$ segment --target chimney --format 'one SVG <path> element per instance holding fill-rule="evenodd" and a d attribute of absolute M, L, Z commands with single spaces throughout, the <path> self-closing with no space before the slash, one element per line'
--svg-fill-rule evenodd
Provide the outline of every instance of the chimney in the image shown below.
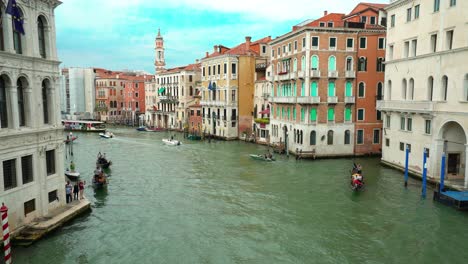
<path fill-rule="evenodd" d="M 218 47 L 219 46 L 215 45 L 214 45 L 213 49 L 214 47 L 214 49 L 215 54 L 218 50 Z"/>
<path fill-rule="evenodd" d="M 196 62 L 197 65 L 199 63 L 199 59 L 196 59 L 195 63 Z"/>
<path fill-rule="evenodd" d="M 206 52 L 206 57 L 210 56 L 209 55 L 209 52 Z"/>
<path fill-rule="evenodd" d="M 249 50 L 250 49 L 251 37 L 250 36 L 246 36 L 245 38 L 246 42 L 245 45 L 246 43 L 246 49 Z"/>
<path fill-rule="evenodd" d="M 329 13 L 328 12 L 326 9 L 324 12 L 324 16 L 325 16 Z"/>

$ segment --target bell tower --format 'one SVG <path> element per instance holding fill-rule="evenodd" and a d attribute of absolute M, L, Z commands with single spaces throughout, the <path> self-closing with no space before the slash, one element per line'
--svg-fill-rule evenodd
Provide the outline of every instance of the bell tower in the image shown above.
<path fill-rule="evenodd" d="M 158 34 L 155 40 L 155 48 L 156 54 L 155 61 L 154 66 L 155 64 L 155 70 L 156 74 L 159 73 L 165 69 L 165 65 L 164 50 L 164 42 L 163 38 L 160 33 L 160 29 L 158 29 Z"/>

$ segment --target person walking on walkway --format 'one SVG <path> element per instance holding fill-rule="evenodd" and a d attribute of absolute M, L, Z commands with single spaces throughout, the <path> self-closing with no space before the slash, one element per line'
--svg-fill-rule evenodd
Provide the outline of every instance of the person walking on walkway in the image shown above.
<path fill-rule="evenodd" d="M 83 197 L 84 191 L 84 187 L 86 183 L 87 182 L 80 181 L 79 184 L 79 189 L 80 199 L 84 199 L 84 195 Z"/>
<path fill-rule="evenodd" d="M 66 186 L 65 184 L 66 194 L 66 203 L 70 203 L 72 200 L 72 188 L 73 190 L 72 186 L 68 180 Z"/>
<path fill-rule="evenodd" d="M 75 183 L 73 187 L 73 200 L 78 200 L 79 198 L 79 188 L 78 183 Z"/>

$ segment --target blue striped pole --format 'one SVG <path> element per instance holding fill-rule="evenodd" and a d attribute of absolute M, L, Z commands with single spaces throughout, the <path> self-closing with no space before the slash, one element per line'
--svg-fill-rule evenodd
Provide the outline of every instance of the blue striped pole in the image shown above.
<path fill-rule="evenodd" d="M 426 164 L 427 155 L 426 150 L 424 150 L 423 157 L 423 169 L 422 186 L 422 197 L 425 198 L 426 198 L 426 194 L 427 176 L 427 162 Z"/>
<path fill-rule="evenodd" d="M 409 158 L 409 150 L 408 146 L 406 146 L 406 150 L 405 163 L 405 171 L 404 182 L 405 180 L 404 186 L 407 187 L 408 183 L 408 174 Z"/>
<path fill-rule="evenodd" d="M 446 158 L 445 153 L 442 153 L 442 160 L 440 176 L 440 180 L 439 193 L 443 193 L 442 192 L 444 188 L 444 184 L 445 170 L 445 166 Z"/>

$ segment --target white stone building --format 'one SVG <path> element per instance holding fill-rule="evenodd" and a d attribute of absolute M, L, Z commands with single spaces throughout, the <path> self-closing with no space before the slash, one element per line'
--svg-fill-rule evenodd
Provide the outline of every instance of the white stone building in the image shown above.
<path fill-rule="evenodd" d="M 0 5 L 2 20 L 0 34 L 0 164 L 0 201 L 9 207 L 9 215 L 10 227 L 13 230 L 31 221 L 35 218 L 47 215 L 50 210 L 63 206 L 65 202 L 65 184 L 63 160 L 63 128 L 60 121 L 59 78 L 59 63 L 56 50 L 56 34 L 54 10 L 61 2 L 56 0 L 39 0 L 35 1 L 17 1 L 24 18 L 24 34 L 20 33 L 12 24 L 12 16 L 5 13 L 4 5 Z"/>
<path fill-rule="evenodd" d="M 388 13 L 387 46 L 384 100 L 379 102 L 377 106 L 384 114 L 383 162 L 402 168 L 405 164 L 405 148 L 410 147 L 409 170 L 421 175 L 423 166 L 423 154 L 425 149 L 429 155 L 427 165 L 428 176 L 438 179 L 440 176 L 442 152 L 447 153 L 446 174 L 451 182 L 468 187 L 468 171 L 466 167 L 468 163 L 467 146 L 468 130 L 468 69 L 467 65 L 468 57 L 468 1 L 442 0 L 398 0 L 391 3 L 386 9 Z"/>
<path fill-rule="evenodd" d="M 157 84 L 155 78 L 153 78 L 145 82 L 145 105 L 146 109 L 145 114 L 145 122 L 146 126 L 150 127 L 154 127 L 155 113 L 157 103 L 156 98 L 157 100 L 156 94 L 157 96 L 157 87 L 156 89 Z"/>
<path fill-rule="evenodd" d="M 93 119 L 95 110 L 96 98 L 96 92 L 95 83 L 96 75 L 93 68 L 79 68 L 73 67 L 71 68 L 63 69 L 60 83 L 61 97 L 61 111 L 64 119 L 71 119 L 75 120 L 82 119 Z"/>
<path fill-rule="evenodd" d="M 269 100 L 272 95 L 271 66 L 272 65 L 268 66 L 268 59 L 258 60 L 256 64 L 256 69 L 254 97 L 254 110 L 253 108 L 254 121 L 253 128 L 254 126 L 256 142 L 262 144 L 270 144 L 270 134 L 271 124 L 270 126 L 271 105 Z M 267 48 L 267 55 L 269 51 Z"/>

